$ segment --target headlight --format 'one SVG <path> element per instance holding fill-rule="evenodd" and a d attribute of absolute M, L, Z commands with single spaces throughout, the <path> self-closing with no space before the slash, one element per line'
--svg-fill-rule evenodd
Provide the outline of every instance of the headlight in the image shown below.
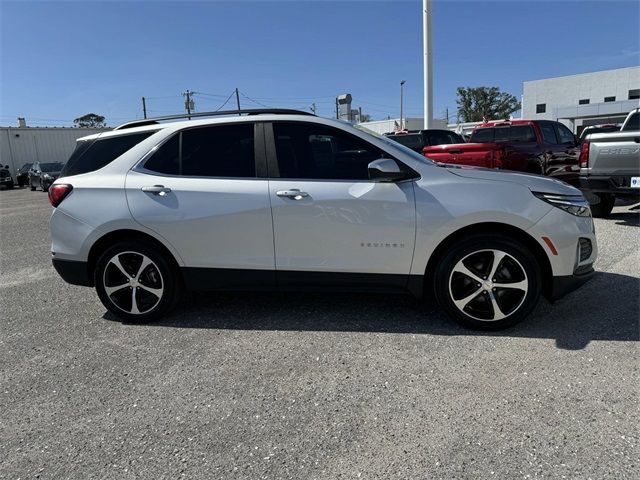
<path fill-rule="evenodd" d="M 564 195 L 547 193 L 533 192 L 536 197 L 573 215 L 583 217 L 590 217 L 591 215 L 589 204 L 585 198 L 581 195 Z"/>

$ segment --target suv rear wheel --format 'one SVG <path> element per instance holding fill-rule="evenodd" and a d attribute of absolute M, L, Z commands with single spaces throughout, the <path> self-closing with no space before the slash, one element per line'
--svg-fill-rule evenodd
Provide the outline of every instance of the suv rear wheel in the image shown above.
<path fill-rule="evenodd" d="M 457 243 L 451 248 L 438 265 L 435 274 L 435 290 L 438 303 L 453 319 L 467 327 L 486 330 L 497 330 L 514 325 L 525 319 L 533 309 L 539 300 L 541 287 L 541 277 L 540 268 L 535 258 L 525 246 L 505 236 L 499 235 L 475 235 Z"/>
<path fill-rule="evenodd" d="M 94 279 L 97 293 L 104 306 L 113 314 L 126 321 L 140 323 L 151 321 L 164 315 L 175 306 L 179 299 L 182 288 L 178 274 L 170 261 L 157 252 L 156 248 L 140 241 L 125 241 L 117 244 L 105 251 L 98 260 L 94 273 Z"/>

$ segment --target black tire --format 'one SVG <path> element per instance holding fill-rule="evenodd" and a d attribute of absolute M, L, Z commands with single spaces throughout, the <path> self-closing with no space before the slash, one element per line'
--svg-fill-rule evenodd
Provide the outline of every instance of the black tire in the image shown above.
<path fill-rule="evenodd" d="M 48 192 L 49 186 L 47 183 L 42 183 L 41 186 L 43 192 Z"/>
<path fill-rule="evenodd" d="M 524 320 L 531 312 L 539 301 L 541 289 L 541 269 L 535 257 L 526 246 L 505 236 L 484 234 L 471 236 L 453 245 L 444 256 L 437 266 L 434 277 L 434 289 L 437 302 L 450 317 L 465 327 L 482 330 L 498 330 L 510 327 Z M 483 278 L 491 272 L 495 255 L 492 250 L 506 254 L 494 276 L 497 285 L 493 286 L 493 278 Z M 502 287 L 510 283 L 524 285 L 527 289 Z M 475 275 L 478 280 L 458 271 L 463 268 Z M 465 305 L 458 307 L 456 301 Z M 496 304 L 499 311 L 494 310 Z"/>
<path fill-rule="evenodd" d="M 158 252 L 157 247 L 138 240 L 118 242 L 100 255 L 94 271 L 94 280 L 97 293 L 105 308 L 117 317 L 127 322 L 134 323 L 146 323 L 157 319 L 165 315 L 178 303 L 183 289 L 179 270 L 172 258 L 167 258 Z M 132 287 L 124 287 L 108 295 L 105 286 L 105 280 L 109 287 L 124 285 L 132 282 L 139 279 L 138 285 L 144 285 L 134 292 Z M 139 272 L 138 279 L 134 278 L 137 269 L 145 256 L 154 263 Z M 128 279 L 111 261 L 116 256 L 127 273 L 132 278 Z M 127 300 L 130 291 L 136 296 L 136 308 L 142 313 L 133 313 L 133 302 L 130 296 Z M 163 290 L 159 297 L 146 290 L 144 286 Z"/>
<path fill-rule="evenodd" d="M 14 184 L 13 182 L 9 182 L 6 186 L 7 189 L 12 189 L 14 188 Z"/>
<path fill-rule="evenodd" d="M 603 218 L 608 217 L 611 213 L 615 203 L 615 196 L 613 195 L 603 194 L 598 196 L 600 200 L 598 203 L 590 205 L 591 210 L 593 217 Z"/>
<path fill-rule="evenodd" d="M 30 190 L 33 191 L 37 190 L 36 189 L 36 185 L 35 187 L 32 183 L 30 186 Z"/>

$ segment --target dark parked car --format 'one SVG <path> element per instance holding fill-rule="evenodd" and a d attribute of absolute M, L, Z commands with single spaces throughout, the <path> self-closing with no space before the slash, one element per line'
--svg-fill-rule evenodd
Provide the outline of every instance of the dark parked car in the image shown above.
<path fill-rule="evenodd" d="M 0 165 L 0 185 L 4 186 L 8 189 L 12 189 L 14 186 L 14 182 L 9 169 L 9 165 L 5 165 L 4 167 Z"/>
<path fill-rule="evenodd" d="M 29 172 L 29 183 L 32 191 L 35 191 L 38 186 L 45 192 L 47 192 L 50 185 L 58 178 L 63 167 L 63 163 L 59 162 L 47 163 L 34 162 Z"/>
<path fill-rule="evenodd" d="M 411 130 L 404 132 L 391 133 L 385 134 L 385 136 L 421 154 L 424 147 L 429 146 L 464 143 L 464 139 L 456 133 L 448 130 L 432 129 L 426 130 Z"/>
<path fill-rule="evenodd" d="M 29 183 L 29 171 L 33 164 L 31 163 L 25 163 L 18 171 L 16 176 L 16 180 L 19 187 L 23 187 Z"/>

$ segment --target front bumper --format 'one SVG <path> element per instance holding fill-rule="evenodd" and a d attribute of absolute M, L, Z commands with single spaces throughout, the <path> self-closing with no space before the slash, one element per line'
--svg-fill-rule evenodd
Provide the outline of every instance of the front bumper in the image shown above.
<path fill-rule="evenodd" d="M 548 299 L 553 302 L 561 298 L 580 287 L 594 276 L 595 272 L 592 266 L 582 273 L 572 275 L 560 276 L 554 276 L 551 290 L 549 294 Z"/>
<path fill-rule="evenodd" d="M 632 175 L 603 176 L 581 175 L 579 180 L 580 184 L 579 188 L 585 192 L 588 199 L 588 192 L 613 194 L 620 197 L 636 198 L 640 198 L 640 188 L 631 188 L 630 183 Z M 639 174 L 632 176 L 640 176 L 640 172 Z"/>
<path fill-rule="evenodd" d="M 54 267 L 63 280 L 70 284 L 84 286 L 93 286 L 92 280 L 89 276 L 87 262 L 67 260 L 53 258 L 52 261 Z"/>
<path fill-rule="evenodd" d="M 0 185 L 9 185 L 14 183 L 11 177 L 1 177 L 0 180 Z"/>

